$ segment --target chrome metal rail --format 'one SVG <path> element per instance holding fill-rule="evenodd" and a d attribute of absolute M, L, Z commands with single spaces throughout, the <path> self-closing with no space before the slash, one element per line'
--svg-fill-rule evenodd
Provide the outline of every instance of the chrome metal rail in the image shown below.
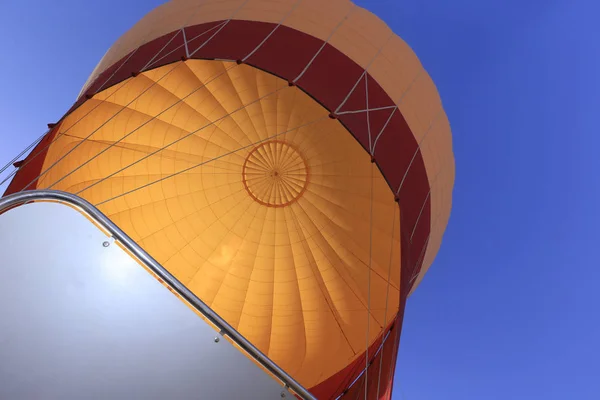
<path fill-rule="evenodd" d="M 127 235 L 107 217 L 89 202 L 73 194 L 52 190 L 32 190 L 13 194 L 0 199 L 0 214 L 11 208 L 35 201 L 55 201 L 65 203 L 78 209 L 87 215 L 108 232 L 147 267 L 219 329 L 221 334 L 230 337 L 232 341 L 246 352 L 261 365 L 278 379 L 289 389 L 304 400 L 317 400 L 314 396 L 232 327 L 208 306 L 188 289 Z"/>

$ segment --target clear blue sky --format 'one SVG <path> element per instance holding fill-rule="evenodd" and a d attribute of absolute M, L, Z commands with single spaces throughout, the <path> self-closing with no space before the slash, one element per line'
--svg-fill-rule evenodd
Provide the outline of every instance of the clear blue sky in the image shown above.
<path fill-rule="evenodd" d="M 426 278 L 408 304 L 398 366 L 394 399 L 403 400 L 437 400 L 600 399 L 600 263 L 599 250 L 600 164 L 600 53 L 599 2 L 594 0 L 360 0 L 360 4 L 377 13 L 414 48 L 438 86 L 453 129 L 457 172 L 452 216 L 440 254 Z M 76 0 L 1 0 L 0 7 L 1 62 L 0 67 L 0 163 L 6 162 L 67 110 L 100 57 L 119 35 L 162 0 L 106 0 L 93 2 Z"/>

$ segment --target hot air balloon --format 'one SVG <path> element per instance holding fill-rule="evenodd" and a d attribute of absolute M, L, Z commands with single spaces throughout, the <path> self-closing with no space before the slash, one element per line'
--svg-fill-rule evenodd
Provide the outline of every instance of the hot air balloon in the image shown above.
<path fill-rule="evenodd" d="M 89 77 L 72 108 L 54 125 L 21 164 L 5 194 L 49 188 L 78 195 L 96 206 L 191 291 L 272 360 L 319 399 L 349 398 L 390 399 L 403 314 L 408 296 L 419 284 L 439 249 L 450 212 L 454 170 L 450 127 L 436 88 L 411 49 L 376 16 L 347 0 L 173 0 L 151 11 L 112 46 Z"/>

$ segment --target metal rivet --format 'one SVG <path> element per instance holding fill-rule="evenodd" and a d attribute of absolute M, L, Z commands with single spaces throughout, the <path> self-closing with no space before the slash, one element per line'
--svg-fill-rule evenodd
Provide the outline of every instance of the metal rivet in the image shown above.
<path fill-rule="evenodd" d="M 104 246 L 102 247 L 109 247 L 110 243 L 108 241 L 104 241 L 102 245 Z"/>
<path fill-rule="evenodd" d="M 214 340 L 215 343 L 217 343 L 221 340 L 220 339 L 219 337 L 215 337 Z"/>
<path fill-rule="evenodd" d="M 286 396 L 286 394 L 283 390 L 280 394 L 281 399 L 282 398 L 285 398 Z"/>

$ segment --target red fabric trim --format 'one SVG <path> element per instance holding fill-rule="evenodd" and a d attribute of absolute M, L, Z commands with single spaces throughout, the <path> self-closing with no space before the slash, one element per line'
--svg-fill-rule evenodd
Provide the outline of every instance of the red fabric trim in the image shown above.
<path fill-rule="evenodd" d="M 394 329 L 400 329 L 405 302 L 412 285 L 411 279 L 421 268 L 421 254 L 430 231 L 430 217 L 429 183 L 421 153 L 417 149 L 418 145 L 401 112 L 397 110 L 381 135 L 375 149 L 374 160 L 394 193 L 400 188 L 398 203 L 401 211 L 401 271 L 402 277 L 399 315 Z M 224 21 L 217 21 L 185 28 L 190 53 L 197 51 L 189 58 L 241 60 L 251 53 L 277 25 L 270 23 L 232 20 L 202 48 L 196 50 L 221 27 Z M 334 114 L 363 73 L 363 68 L 331 45 L 327 43 L 303 76 L 296 82 L 297 86 Z M 267 41 L 245 63 L 290 81 L 295 80 L 323 44 L 321 40 L 288 27 L 279 26 Z M 97 92 L 123 81 L 144 68 L 154 68 L 181 60 L 186 55 L 182 31 L 177 30 L 143 45 L 101 73 L 72 107 L 68 114 Z M 389 107 L 395 104 L 376 81 L 367 73 L 339 111 L 337 118 L 366 150 L 370 148 L 366 114 L 343 114 L 343 111 L 361 110 L 366 108 L 364 80 L 368 80 L 369 107 Z M 364 367 L 364 353 L 355 362 L 310 390 L 323 399 L 335 398 L 346 388 L 342 385 L 352 382 Z M 17 173 L 6 194 L 18 191 L 39 174 L 46 152 L 44 151 L 26 167 Z M 371 143 L 384 126 L 393 110 L 392 109 L 370 112 Z M 387 344 L 381 356 L 390 361 L 391 367 L 385 367 L 381 374 L 387 377 L 385 396 L 390 397 L 396 355 Z M 42 148 L 59 128 L 55 128 L 35 149 Z M 360 380 L 352 387 L 357 390 Z M 369 377 L 369 387 L 374 385 Z"/>
<path fill-rule="evenodd" d="M 41 174 L 45 158 L 50 144 L 54 139 L 61 124 L 59 122 L 34 148 L 28 156 L 22 161 L 18 171 L 4 193 L 4 196 L 20 191 L 28 185 L 32 180 L 36 180 L 26 189 L 31 190 L 37 188 L 37 177 Z"/>
<path fill-rule="evenodd" d="M 390 368 L 395 364 L 397 347 L 394 344 L 398 336 L 397 331 L 400 327 L 400 321 L 398 321 L 398 314 L 392 323 L 386 327 L 383 334 L 369 347 L 369 356 L 370 362 L 367 375 L 363 373 L 366 365 L 364 353 L 357 359 L 345 368 L 318 385 L 310 389 L 311 393 L 320 399 L 327 399 L 334 398 L 341 394 L 343 399 L 356 399 L 358 393 L 364 393 L 365 376 L 368 381 L 368 399 L 383 399 L 391 384 Z M 377 352 L 388 332 L 389 330 L 389 334 L 381 350 Z M 379 379 L 379 397 L 377 398 L 377 389 Z M 356 377 L 362 373 L 362 376 L 357 380 Z M 381 375 L 379 374 L 380 368 L 381 361 Z"/>

